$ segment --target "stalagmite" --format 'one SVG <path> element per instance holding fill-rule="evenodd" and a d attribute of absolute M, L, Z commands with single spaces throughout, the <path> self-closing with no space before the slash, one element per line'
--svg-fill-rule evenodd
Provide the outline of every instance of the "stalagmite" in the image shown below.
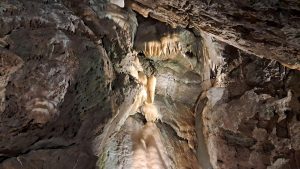
<path fill-rule="evenodd" d="M 134 134 L 133 135 L 132 140 L 133 138 L 133 158 L 132 162 L 131 169 L 167 169 L 167 163 L 164 159 L 163 152 L 165 151 L 161 141 L 161 136 L 159 130 L 154 123 L 148 122 L 144 127 Z"/>
<path fill-rule="evenodd" d="M 147 160 L 146 149 L 145 144 L 143 139 L 141 139 L 137 134 L 136 138 L 133 138 L 133 158 L 132 162 L 131 169 L 147 169 Z"/>

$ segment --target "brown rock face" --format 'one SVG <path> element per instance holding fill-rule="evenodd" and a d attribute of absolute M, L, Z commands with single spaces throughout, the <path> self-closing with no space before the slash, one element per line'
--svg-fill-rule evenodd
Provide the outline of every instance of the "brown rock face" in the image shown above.
<path fill-rule="evenodd" d="M 300 169 L 300 38 L 300 4 L 298 0 L 274 1 L 246 1 L 174 0 L 170 1 L 138 0 L 1 0 L 0 4 L 0 169 L 38 168 L 109 169 L 255 169 Z"/>

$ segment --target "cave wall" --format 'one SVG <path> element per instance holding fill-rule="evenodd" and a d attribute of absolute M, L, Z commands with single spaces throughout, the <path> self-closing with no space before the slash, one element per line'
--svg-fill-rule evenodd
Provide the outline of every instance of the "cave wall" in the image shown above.
<path fill-rule="evenodd" d="M 299 128 L 298 124 L 299 122 L 299 85 L 296 79 L 299 79 L 299 71 L 289 69 L 274 60 L 262 59 L 239 50 L 230 45 L 218 44 L 222 42 L 213 42 L 218 48 L 223 58 L 223 62 L 217 66 L 212 87 L 207 90 L 206 97 L 202 97 L 198 104 L 197 112 L 199 113 L 200 121 L 202 123 L 203 137 L 206 143 L 207 150 L 199 150 L 199 156 L 204 155 L 208 152 L 210 160 L 210 164 L 205 165 L 214 168 L 282 168 L 299 168 L 298 136 Z"/>
<path fill-rule="evenodd" d="M 218 39 L 231 45 L 260 57 L 274 59 L 291 68 L 299 70 L 299 25 L 299 18 L 300 2 L 296 0 L 277 1 L 269 0 L 261 1 L 257 0 L 224 0 L 220 1 L 206 0 L 178 0 L 172 1 L 164 0 L 160 1 L 150 0 L 130 0 L 126 3 L 133 9 L 146 17 L 151 17 L 167 23 L 174 27 L 178 26 L 195 29 L 197 31 L 204 31 Z"/>
<path fill-rule="evenodd" d="M 144 164 L 159 165 L 163 168 L 221 169 L 256 168 L 280 169 L 291 168 L 300 168 L 299 117 L 300 117 L 299 54 L 298 22 L 292 22 L 299 18 L 299 5 L 297 1 L 274 2 L 197 1 L 114 1 L 95 0 L 85 1 L 68 0 L 58 1 L 15 0 L 0 2 L 0 107 L 0 168 L 145 168 L 150 167 Z M 144 89 L 138 77 L 141 72 L 147 76 L 155 75 L 157 81 L 154 104 L 158 110 L 157 121 L 153 124 L 146 121 L 143 110 Z M 150 142 L 157 152 L 150 157 L 160 154 L 157 160 L 149 159 L 147 154 L 137 154 L 144 146 L 138 138 L 145 132 L 146 138 L 153 138 Z"/>

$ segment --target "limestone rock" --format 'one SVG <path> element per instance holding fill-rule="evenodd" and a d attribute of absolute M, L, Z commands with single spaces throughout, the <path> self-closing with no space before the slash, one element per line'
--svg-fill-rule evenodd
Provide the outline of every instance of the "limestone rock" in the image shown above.
<path fill-rule="evenodd" d="M 133 169 L 137 168 L 198 169 L 273 169 L 300 168 L 300 104 L 299 17 L 300 5 L 298 0 L 272 1 L 254 1 L 164 0 L 13 0 L 1 0 L 0 5 L 0 169 L 38 168 L 109 169 L 120 168 Z"/>
<path fill-rule="evenodd" d="M 233 1 L 226 0 L 220 1 L 200 0 L 185 0 L 167 1 L 169 0 L 157 1 L 133 0 L 130 4 L 135 3 L 143 8 L 132 8 L 142 14 L 148 10 L 151 17 L 167 23 L 175 27 L 177 26 L 193 28 L 198 31 L 203 30 L 220 40 L 243 50 L 258 56 L 276 60 L 293 69 L 300 69 L 299 59 L 300 57 L 299 50 L 299 30 L 298 13 L 300 9 L 300 2 L 295 0 L 281 2 L 277 1 Z"/>

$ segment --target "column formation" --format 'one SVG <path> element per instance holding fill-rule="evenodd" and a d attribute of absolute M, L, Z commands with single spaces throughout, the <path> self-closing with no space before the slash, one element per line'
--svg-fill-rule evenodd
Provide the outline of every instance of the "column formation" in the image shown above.
<path fill-rule="evenodd" d="M 148 123 L 149 122 L 154 122 L 157 120 L 158 116 L 158 112 L 156 106 L 154 105 L 155 91 L 156 83 L 156 79 L 154 75 L 152 75 L 148 77 L 143 73 L 141 72 L 139 72 L 139 80 L 141 84 L 142 84 L 144 88 L 143 93 L 144 91 L 145 100 L 142 106 L 142 112 L 144 115 Z"/>

